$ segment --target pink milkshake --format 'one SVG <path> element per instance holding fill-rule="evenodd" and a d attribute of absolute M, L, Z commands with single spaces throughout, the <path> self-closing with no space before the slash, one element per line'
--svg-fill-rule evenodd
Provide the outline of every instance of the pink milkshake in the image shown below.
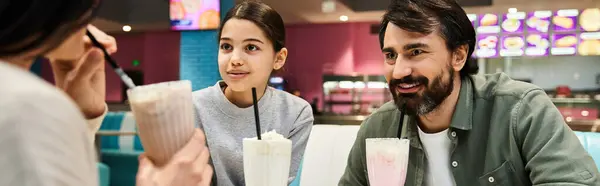
<path fill-rule="evenodd" d="M 400 186 L 405 184 L 406 174 L 408 162 L 410 142 L 408 139 L 386 138 L 373 138 L 369 139 L 366 139 L 366 154 L 369 182 L 371 186 Z"/>
<path fill-rule="evenodd" d="M 189 141 L 193 135 L 195 127 L 194 120 L 194 110 L 192 102 L 192 95 L 191 82 L 186 80 L 160 83 L 135 87 L 127 91 L 131 106 L 137 125 L 138 133 L 146 154 L 156 165 L 161 166 L 167 163 L 171 157 Z"/>

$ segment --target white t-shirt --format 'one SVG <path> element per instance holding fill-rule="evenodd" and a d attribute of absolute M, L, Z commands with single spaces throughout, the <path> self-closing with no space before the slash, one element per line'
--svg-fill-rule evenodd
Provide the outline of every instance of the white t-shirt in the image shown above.
<path fill-rule="evenodd" d="M 103 116 L 87 122 L 73 101 L 63 92 L 27 71 L 0 61 L 0 165 L 0 185 L 39 186 L 94 186 L 98 184 L 97 177 L 96 156 L 91 138 L 102 120 Z"/>
<path fill-rule="evenodd" d="M 430 134 L 423 132 L 418 126 L 419 130 L 418 131 L 419 137 L 424 148 L 428 160 L 427 169 L 425 177 L 425 186 L 454 186 L 455 184 L 450 164 L 450 155 L 451 141 L 448 135 L 448 129 L 437 133 Z"/>

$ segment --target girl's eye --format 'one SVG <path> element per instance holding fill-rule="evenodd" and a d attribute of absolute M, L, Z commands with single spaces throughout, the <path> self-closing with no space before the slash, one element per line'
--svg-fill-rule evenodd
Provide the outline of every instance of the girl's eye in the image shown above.
<path fill-rule="evenodd" d="M 220 45 L 220 49 L 225 50 L 232 50 L 233 49 L 233 45 L 232 47 L 231 45 L 227 43 L 224 43 Z"/>
<path fill-rule="evenodd" d="M 255 45 L 248 45 L 246 48 L 246 50 L 251 51 L 256 51 L 260 49 Z"/>

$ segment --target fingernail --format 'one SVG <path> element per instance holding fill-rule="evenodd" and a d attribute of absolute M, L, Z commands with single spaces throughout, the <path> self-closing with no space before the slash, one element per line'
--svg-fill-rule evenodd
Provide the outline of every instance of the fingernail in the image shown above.
<path fill-rule="evenodd" d="M 103 56 L 102 52 L 98 49 L 93 49 L 88 55 L 90 56 L 87 56 L 93 60 L 101 60 Z"/>

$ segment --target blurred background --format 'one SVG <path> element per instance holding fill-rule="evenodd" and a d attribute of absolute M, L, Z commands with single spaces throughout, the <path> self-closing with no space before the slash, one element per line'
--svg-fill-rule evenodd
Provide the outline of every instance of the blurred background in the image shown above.
<path fill-rule="evenodd" d="M 482 73 L 504 72 L 515 79 L 532 83 L 545 89 L 572 128 L 579 130 L 595 130 L 600 113 L 600 0 L 459 0 L 471 19 L 478 34 L 476 57 Z M 377 41 L 378 22 L 390 0 L 263 0 L 282 15 L 286 24 L 289 55 L 284 71 L 269 80 L 272 86 L 300 96 L 313 105 L 317 119 L 315 123 L 358 124 L 370 113 L 391 99 L 383 74 L 383 58 Z M 116 37 L 120 51 L 113 56 L 138 85 L 182 79 L 192 80 L 194 91 L 210 86 L 220 79 L 217 67 L 217 47 L 216 30 L 221 16 L 235 4 L 234 0 L 104 0 L 97 19 L 93 24 Z M 113 72 L 107 71 L 107 98 L 111 111 L 125 111 L 129 108 L 126 103 L 125 87 Z M 47 63 L 39 63 L 32 70 L 52 83 L 52 73 Z"/>

